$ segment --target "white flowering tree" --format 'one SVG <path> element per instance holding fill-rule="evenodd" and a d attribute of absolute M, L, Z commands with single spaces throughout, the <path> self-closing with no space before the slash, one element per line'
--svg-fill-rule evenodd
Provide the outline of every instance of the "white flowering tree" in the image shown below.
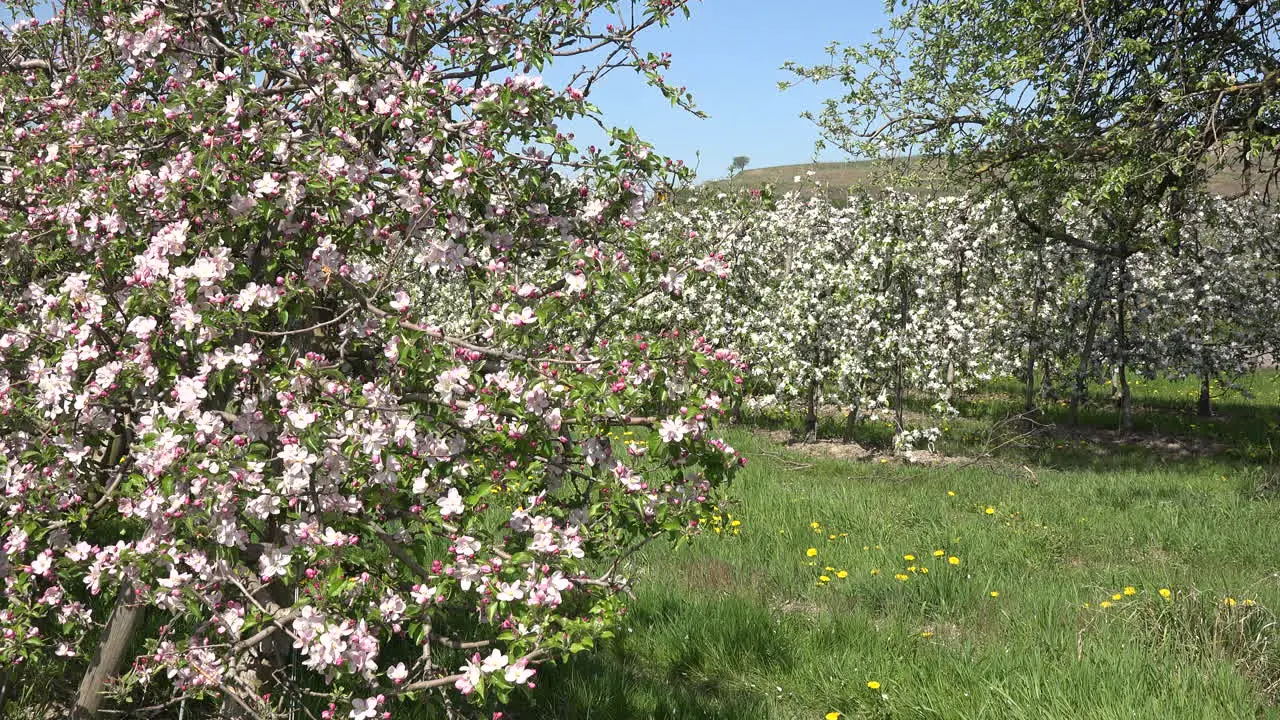
<path fill-rule="evenodd" d="M 860 414 L 894 411 L 899 448 L 936 439 L 936 430 L 907 423 L 903 408 L 924 399 L 933 413 L 948 414 L 954 397 L 993 377 L 1017 373 L 1024 379 L 1026 410 L 1037 410 L 1043 397 L 1069 397 L 1074 418 L 1091 382 L 1111 379 L 1124 426 L 1132 424 L 1129 374 L 1201 375 L 1203 386 L 1201 412 L 1207 412 L 1209 383 L 1247 370 L 1276 345 L 1276 214 L 1258 198 L 1204 201 L 1194 212 L 1145 211 L 1126 231 L 1127 245 L 1111 253 L 1096 249 L 1115 240 L 1114 227 L 1095 207 L 1068 199 L 1034 217 L 1009 196 L 920 198 L 896 192 L 854 193 L 834 204 L 821 187 L 810 193 L 728 193 L 712 187 L 664 205 L 642 224 L 651 249 L 673 267 L 713 270 L 723 281 L 685 288 L 688 271 L 669 274 L 662 282 L 681 297 L 657 296 L 645 299 L 645 323 L 694 331 L 740 351 L 748 366 L 745 401 L 755 406 L 800 402 L 807 436 L 814 436 L 819 403 L 848 407 L 850 430 Z M 1085 239 L 1087 248 L 1059 240 L 1058 232 Z"/>
<path fill-rule="evenodd" d="M 1003 232 L 999 204 L 955 199 L 923 200 L 902 193 L 854 194 L 835 204 L 822 192 L 733 196 L 713 189 L 665 206 L 644 221 L 655 250 L 695 266 L 713 265 L 724 280 L 685 293 L 684 302 L 670 305 L 661 322 L 690 327 L 740 351 L 752 370 L 748 377 L 749 402 L 760 405 L 801 400 L 805 409 L 805 435 L 815 435 L 819 403 L 834 403 L 848 408 L 851 427 L 862 413 L 895 409 L 901 444 L 936 438 L 936 433 L 908 427 L 902 415 L 907 391 L 931 398 L 936 412 L 949 412 L 952 394 L 1004 371 L 1021 356 L 1005 351 L 1009 296 L 1004 290 L 1005 268 L 1014 249 Z"/>
<path fill-rule="evenodd" d="M 668 58 L 638 49 L 637 34 L 686 10 L 681 0 L 298 2 L 128 2 L 7 3 L 16 23 L 0 34 L 0 574 L 0 661 L 7 683 L 45 683 L 52 712 L 92 718 L 107 702 L 137 718 L 210 708 L 241 716 L 393 717 L 409 703 L 460 717 L 534 683 L 537 667 L 606 636 L 622 609 L 625 560 L 650 539 L 688 534 L 740 459 L 708 429 L 729 386 L 732 357 L 690 334 L 620 332 L 638 298 L 671 290 L 663 278 L 688 271 L 656 260 L 635 227 L 649 187 L 676 169 L 629 132 L 615 131 L 609 148 L 578 150 L 555 123 L 568 117 L 598 118 L 586 95 L 609 68 L 631 66 L 679 104 L 686 99 L 660 77 Z M 614 445 L 608 435 L 617 426 L 655 426 L 653 444 Z M 545 85 L 540 68 L 589 60 L 563 87 Z"/>

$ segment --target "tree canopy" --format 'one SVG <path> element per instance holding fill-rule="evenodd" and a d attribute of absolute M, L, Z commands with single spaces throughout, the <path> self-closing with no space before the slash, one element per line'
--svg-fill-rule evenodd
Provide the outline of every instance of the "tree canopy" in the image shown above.
<path fill-rule="evenodd" d="M 1280 4 L 1270 0 L 1178 0 L 1134 3 L 1127 0 L 911 0 L 885 3 L 892 19 L 873 41 L 862 45 L 830 45 L 831 61 L 814 66 L 786 65 L 801 79 L 838 82 L 843 90 L 809 117 L 820 126 L 824 143 L 867 157 L 922 156 L 954 178 L 1009 190 L 1014 195 L 1086 203 L 1113 213 L 1118 226 L 1124 208 L 1185 200 L 1187 193 L 1202 190 L 1209 176 L 1229 166 L 1246 177 L 1242 190 L 1268 190 L 1276 183 L 1280 135 Z"/>

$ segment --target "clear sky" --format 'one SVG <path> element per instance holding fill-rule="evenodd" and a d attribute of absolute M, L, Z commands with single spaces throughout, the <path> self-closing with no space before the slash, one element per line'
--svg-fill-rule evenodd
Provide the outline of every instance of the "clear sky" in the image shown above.
<path fill-rule="evenodd" d="M 780 69 L 786 59 L 806 64 L 822 62 L 829 42 L 861 43 L 886 22 L 882 0 L 694 0 L 691 17 L 641 34 L 637 43 L 645 50 L 672 52 L 672 68 L 664 74 L 672 84 L 688 86 L 699 108 L 711 116 L 703 121 L 673 106 L 632 71 L 613 71 L 590 96 L 612 126 L 633 127 L 661 153 L 699 166 L 699 181 L 723 177 L 734 155 L 750 156 L 752 168 L 812 161 L 817 130 L 799 115 L 802 111 L 819 109 L 822 100 L 838 88 L 805 84 L 780 92 L 777 82 L 795 77 Z M 579 147 L 602 141 L 600 132 L 577 122 L 564 128 L 578 133 Z M 554 87 L 561 68 L 554 68 L 545 75 Z M 829 150 L 820 159 L 837 161 L 845 157 Z"/>

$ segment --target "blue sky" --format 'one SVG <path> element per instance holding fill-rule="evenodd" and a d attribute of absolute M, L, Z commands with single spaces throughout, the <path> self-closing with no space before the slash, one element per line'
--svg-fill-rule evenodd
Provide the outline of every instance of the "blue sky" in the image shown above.
<path fill-rule="evenodd" d="M 810 65 L 826 59 L 824 49 L 833 41 L 860 43 L 870 40 L 873 31 L 887 23 L 882 0 L 691 0 L 691 18 L 674 20 L 667 28 L 654 28 L 639 35 L 638 44 L 643 51 L 671 52 L 673 65 L 665 75 L 672 84 L 686 86 L 709 119 L 699 119 L 673 106 L 632 71 L 616 70 L 593 90 L 591 99 L 604 113 L 606 122 L 616 127 L 633 127 L 661 153 L 697 166 L 699 181 L 723 177 L 734 155 L 749 155 L 752 169 L 812 161 L 817 133 L 813 125 L 798 116 L 804 110 L 819 110 L 822 100 L 839 89 L 802 84 L 783 92 L 776 83 L 795 77 L 780 68 L 787 59 Z M 591 123 L 566 123 L 561 129 L 576 132 L 579 148 L 607 140 Z M 545 76 L 550 86 L 559 88 L 582 63 L 546 69 Z M 819 160 L 847 159 L 836 151 L 827 151 Z M 11 20 L 0 7 L 0 19 Z"/>
<path fill-rule="evenodd" d="M 813 159 L 816 128 L 798 115 L 805 110 L 815 110 L 835 88 L 805 84 L 780 92 L 777 82 L 794 77 L 780 69 L 786 59 L 808 64 L 822 62 L 829 42 L 862 43 L 887 21 L 881 0 L 694 0 L 691 17 L 640 35 L 638 43 L 644 50 L 672 52 L 673 65 L 665 75 L 673 84 L 688 86 L 700 109 L 712 116 L 704 121 L 673 107 L 631 71 L 613 71 L 590 96 L 611 126 L 633 127 L 663 154 L 699 165 L 699 181 L 722 177 L 734 155 L 749 155 L 752 168 L 806 162 Z M 564 128 L 578 133 L 579 146 L 601 142 L 602 135 L 585 124 L 575 123 Z M 829 150 L 820 159 L 837 161 L 845 157 Z M 547 72 L 549 84 L 557 85 L 558 67 Z"/>

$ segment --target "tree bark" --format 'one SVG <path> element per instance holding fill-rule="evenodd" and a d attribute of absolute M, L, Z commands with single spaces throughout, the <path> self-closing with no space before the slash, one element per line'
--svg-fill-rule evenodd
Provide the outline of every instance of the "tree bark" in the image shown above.
<path fill-rule="evenodd" d="M 853 441 L 856 429 L 860 419 L 860 399 L 857 399 L 847 414 L 844 436 L 845 441 Z"/>
<path fill-rule="evenodd" d="M 1029 412 L 1035 411 L 1035 354 L 1036 350 L 1033 343 L 1030 343 L 1028 349 L 1025 365 L 1025 388 L 1024 411 Z"/>
<path fill-rule="evenodd" d="M 1035 368 L 1037 355 L 1042 352 L 1042 334 L 1038 325 L 1045 292 L 1043 276 L 1037 273 L 1036 290 L 1033 299 L 1032 312 L 1029 324 L 1030 330 L 1027 340 L 1027 356 L 1025 366 L 1025 378 L 1026 382 L 1024 410 L 1031 413 L 1037 409 L 1035 393 Z M 1043 258 L 1043 251 L 1038 256 Z"/>
<path fill-rule="evenodd" d="M 1210 372 L 1206 369 L 1202 369 L 1200 390 L 1197 407 L 1197 415 L 1201 417 L 1208 417 L 1212 416 L 1212 409 L 1210 389 L 1211 389 L 1211 377 Z"/>
<path fill-rule="evenodd" d="M 125 585 L 121 591 L 96 651 L 80 683 L 72 716 L 73 720 L 88 720 L 98 717 L 104 698 L 102 694 L 109 682 L 117 675 L 143 617 L 143 607 L 136 603 L 136 596 L 131 586 Z"/>
<path fill-rule="evenodd" d="M 1128 343 L 1126 309 L 1126 270 L 1122 265 L 1120 273 L 1120 286 L 1118 290 L 1118 345 L 1119 355 L 1118 378 L 1120 401 L 1121 421 L 1120 426 L 1123 431 L 1132 430 L 1133 424 L 1131 395 L 1127 377 Z"/>
<path fill-rule="evenodd" d="M 816 402 L 818 386 L 818 381 L 815 379 L 810 381 L 807 396 L 807 409 L 804 428 L 804 437 L 806 442 L 812 442 L 816 440 L 817 423 L 816 408 Z"/>
<path fill-rule="evenodd" d="M 1079 410 L 1086 394 L 1088 373 L 1099 324 L 1105 285 L 1105 276 L 1109 273 L 1104 261 L 1098 261 L 1096 281 L 1092 290 L 1093 296 L 1088 316 L 1085 337 L 1079 364 L 1075 376 L 1075 384 L 1069 406 L 1068 424 L 1075 426 L 1079 421 Z"/>

